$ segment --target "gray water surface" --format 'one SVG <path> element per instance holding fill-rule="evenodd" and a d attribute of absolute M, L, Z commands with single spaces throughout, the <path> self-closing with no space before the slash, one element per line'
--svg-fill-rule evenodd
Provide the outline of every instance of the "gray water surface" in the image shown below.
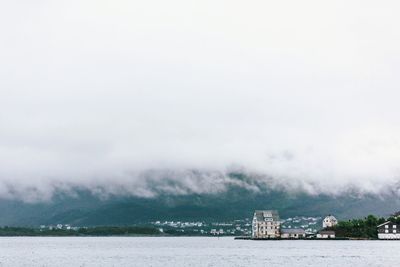
<path fill-rule="evenodd" d="M 400 266 L 400 241 L 289 241 L 265 241 L 235 240 L 230 237 L 217 238 L 211 237 L 0 237 L 0 266 L 56 266 L 60 267 L 69 266 L 172 266 L 176 267 L 187 266 L 354 266 Z"/>

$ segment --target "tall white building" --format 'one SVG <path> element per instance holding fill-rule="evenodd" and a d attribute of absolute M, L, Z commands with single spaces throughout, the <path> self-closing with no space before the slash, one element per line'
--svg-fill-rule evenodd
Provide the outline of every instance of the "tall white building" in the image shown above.
<path fill-rule="evenodd" d="M 331 215 L 329 215 L 325 217 L 323 221 L 323 228 L 329 228 L 334 227 L 338 223 L 337 219 L 333 216 Z"/>
<path fill-rule="evenodd" d="M 280 220 L 278 212 L 275 210 L 256 210 L 253 217 L 252 226 L 252 238 L 280 238 Z"/>

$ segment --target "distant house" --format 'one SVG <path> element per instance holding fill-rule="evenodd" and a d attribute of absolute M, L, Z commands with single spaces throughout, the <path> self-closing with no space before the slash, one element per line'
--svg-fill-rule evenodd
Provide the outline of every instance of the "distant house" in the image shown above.
<path fill-rule="evenodd" d="M 335 232 L 333 231 L 322 230 L 317 233 L 317 238 L 320 239 L 334 239 L 335 237 Z"/>
<path fill-rule="evenodd" d="M 333 216 L 331 215 L 329 215 L 325 217 L 323 221 L 323 228 L 329 228 L 334 227 L 338 223 L 337 219 Z"/>
<path fill-rule="evenodd" d="M 253 217 L 252 226 L 252 237 L 256 239 L 271 238 L 280 238 L 280 220 L 278 212 L 275 210 L 256 210 Z"/>
<path fill-rule="evenodd" d="M 218 229 L 211 229 L 210 234 L 215 235 L 223 235 L 224 234 L 224 230 L 222 229 L 216 230 Z"/>
<path fill-rule="evenodd" d="M 378 234 L 378 238 L 381 239 L 400 239 L 400 225 L 392 222 L 390 221 L 388 221 L 384 223 L 377 226 Z"/>
<path fill-rule="evenodd" d="M 306 237 L 306 233 L 304 229 L 300 228 L 298 229 L 281 229 L 281 238 L 284 239 L 295 239 L 304 238 Z"/>

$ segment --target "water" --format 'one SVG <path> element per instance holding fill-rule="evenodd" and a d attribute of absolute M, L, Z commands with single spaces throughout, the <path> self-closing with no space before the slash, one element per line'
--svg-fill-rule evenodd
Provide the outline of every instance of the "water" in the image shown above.
<path fill-rule="evenodd" d="M 192 266 L 314 266 L 400 266 L 400 241 L 289 241 L 263 241 L 235 240 L 230 237 L 217 238 L 211 237 L 1 237 L 0 242 L 0 266 L 55 266 L 59 267 L 70 266 L 169 266 L 177 267 Z"/>

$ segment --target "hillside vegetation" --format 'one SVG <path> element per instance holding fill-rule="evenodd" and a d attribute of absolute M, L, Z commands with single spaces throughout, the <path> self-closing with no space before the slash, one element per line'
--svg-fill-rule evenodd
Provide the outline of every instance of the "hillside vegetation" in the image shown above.
<path fill-rule="evenodd" d="M 336 231 L 336 237 L 364 238 L 373 238 L 371 239 L 377 238 L 377 226 L 383 223 L 388 220 L 398 223 L 400 223 L 400 217 L 394 218 L 396 217 L 390 217 L 386 219 L 382 217 L 379 218 L 373 215 L 369 215 L 362 219 L 353 219 L 346 221 L 339 221 L 337 226 L 330 229 Z"/>

